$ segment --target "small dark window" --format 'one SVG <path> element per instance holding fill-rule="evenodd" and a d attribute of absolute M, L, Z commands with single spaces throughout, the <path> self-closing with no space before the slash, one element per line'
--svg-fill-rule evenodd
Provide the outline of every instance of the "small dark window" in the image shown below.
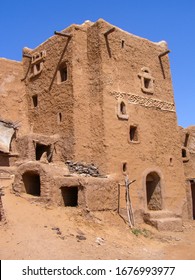
<path fill-rule="evenodd" d="M 41 158 L 43 154 L 44 153 L 46 152 L 48 162 L 51 162 L 52 158 L 51 147 L 51 145 L 46 145 L 37 143 L 36 146 L 36 159 L 38 162 Z"/>
<path fill-rule="evenodd" d="M 127 171 L 127 163 L 125 163 L 127 162 L 123 163 L 122 169 L 124 173 L 125 172 Z"/>
<path fill-rule="evenodd" d="M 151 79 L 145 78 L 144 79 L 144 86 L 147 90 L 148 89 L 151 87 Z"/>
<path fill-rule="evenodd" d="M 182 158 L 183 162 L 188 162 L 189 160 L 189 156 L 188 149 L 186 147 L 182 147 L 181 154 L 182 154 Z"/>
<path fill-rule="evenodd" d="M 169 166 L 173 166 L 173 158 L 171 156 L 169 159 Z"/>
<path fill-rule="evenodd" d="M 121 47 L 124 48 L 125 42 L 123 39 L 121 42 Z"/>
<path fill-rule="evenodd" d="M 68 70 L 67 65 L 64 61 L 59 67 L 57 73 L 57 83 L 59 84 L 65 81 L 67 81 L 68 77 Z"/>
<path fill-rule="evenodd" d="M 120 104 L 120 112 L 122 115 L 126 115 L 126 106 L 124 102 L 122 101 Z"/>
<path fill-rule="evenodd" d="M 138 73 L 138 76 L 141 80 L 141 89 L 144 93 L 153 94 L 154 92 L 154 79 L 151 75 L 150 69 L 147 67 L 142 67 L 141 69 L 141 73 Z"/>
<path fill-rule="evenodd" d="M 74 207 L 78 206 L 78 187 L 61 187 L 61 192 L 65 208 L 67 206 Z"/>
<path fill-rule="evenodd" d="M 57 120 L 57 121 L 59 125 L 62 121 L 62 113 L 60 113 L 62 112 L 58 113 Z"/>
<path fill-rule="evenodd" d="M 186 149 L 182 149 L 182 157 L 185 158 L 187 157 Z"/>
<path fill-rule="evenodd" d="M 67 68 L 65 65 L 64 67 L 60 69 L 60 81 L 62 82 L 67 80 Z"/>
<path fill-rule="evenodd" d="M 194 221 L 195 219 L 195 183 L 192 183 L 191 181 L 191 192 L 192 206 L 192 217 Z"/>
<path fill-rule="evenodd" d="M 185 137 L 184 146 L 185 147 L 187 147 L 189 138 L 189 133 L 186 133 Z"/>
<path fill-rule="evenodd" d="M 36 67 L 36 71 L 39 72 L 40 70 L 40 63 L 39 63 L 35 65 Z"/>
<path fill-rule="evenodd" d="M 38 105 L 38 96 L 37 95 L 33 95 L 32 98 L 34 108 L 35 107 L 39 106 Z"/>
<path fill-rule="evenodd" d="M 134 142 L 138 141 L 138 137 L 137 126 L 130 126 L 130 134 L 129 132 L 130 136 L 129 134 L 130 138 L 130 141 Z"/>

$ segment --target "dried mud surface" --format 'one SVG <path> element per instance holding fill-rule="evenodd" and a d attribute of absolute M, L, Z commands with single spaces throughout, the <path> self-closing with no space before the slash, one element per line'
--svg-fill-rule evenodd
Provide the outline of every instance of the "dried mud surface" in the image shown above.
<path fill-rule="evenodd" d="M 132 231 L 115 212 L 100 212 L 88 213 L 73 207 L 57 207 L 47 206 L 37 199 L 29 195 L 15 196 L 8 187 L 3 190 L 5 194 L 2 198 L 6 217 L 6 223 L 0 225 L 0 258 L 6 260 L 23 259 L 27 260 L 31 259 L 60 260 L 81 259 L 86 260 L 105 259 L 109 260 L 124 259 L 183 259 L 190 260 L 195 259 L 195 221 L 185 223 L 183 227 L 183 232 L 159 232 L 153 228 L 144 224 L 142 227 L 136 228 Z"/>

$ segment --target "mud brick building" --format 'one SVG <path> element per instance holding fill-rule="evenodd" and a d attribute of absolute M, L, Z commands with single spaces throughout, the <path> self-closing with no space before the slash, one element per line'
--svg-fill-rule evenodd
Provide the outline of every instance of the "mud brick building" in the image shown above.
<path fill-rule="evenodd" d="M 78 206 L 90 211 L 115 210 L 122 216 L 126 217 L 126 188 L 128 180 L 133 181 L 129 190 L 135 225 L 144 221 L 155 226 L 160 230 L 182 230 L 182 219 L 195 218 L 195 167 L 193 163 L 194 145 L 194 128 L 188 129 L 187 135 L 184 129 L 178 127 L 175 108 L 168 54 L 169 50 L 165 41 L 155 43 L 126 32 L 101 19 L 94 23 L 87 21 L 80 25 L 74 24 L 60 32 L 56 32 L 53 36 L 34 49 L 24 48 L 22 63 L 0 58 L 0 169 L 2 173 L 6 170 L 15 176 L 13 187 L 15 192 L 24 192 L 60 206 Z"/>

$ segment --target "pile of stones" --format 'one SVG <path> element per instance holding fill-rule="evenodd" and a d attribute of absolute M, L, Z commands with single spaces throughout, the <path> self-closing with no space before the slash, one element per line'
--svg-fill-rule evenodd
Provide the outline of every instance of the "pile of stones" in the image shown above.
<path fill-rule="evenodd" d="M 97 177 L 102 177 L 99 172 L 98 169 L 93 163 L 89 164 L 78 162 L 74 162 L 70 160 L 67 160 L 66 163 L 67 167 L 68 166 L 70 173 L 73 173 L 84 174 L 88 176 Z"/>

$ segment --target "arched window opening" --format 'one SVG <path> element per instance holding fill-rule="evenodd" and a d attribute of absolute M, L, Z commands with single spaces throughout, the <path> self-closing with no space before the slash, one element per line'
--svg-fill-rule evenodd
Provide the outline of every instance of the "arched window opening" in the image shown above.
<path fill-rule="evenodd" d="M 126 115 L 126 106 L 124 102 L 122 101 L 120 104 L 120 112 L 122 115 Z"/>
<path fill-rule="evenodd" d="M 127 111 L 127 107 L 125 101 L 118 101 L 117 104 L 117 115 L 118 119 L 124 120 L 128 120 L 129 116 Z"/>

